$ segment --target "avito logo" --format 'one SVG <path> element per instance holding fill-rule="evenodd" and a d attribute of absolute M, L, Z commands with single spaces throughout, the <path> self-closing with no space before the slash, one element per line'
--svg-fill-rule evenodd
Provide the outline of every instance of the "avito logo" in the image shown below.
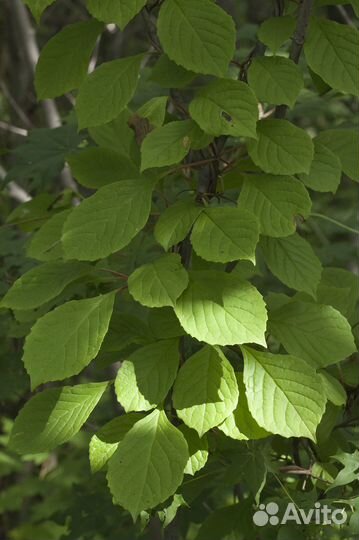
<path fill-rule="evenodd" d="M 293 522 L 299 525 L 307 525 L 311 523 L 327 525 L 331 524 L 340 525 L 345 523 L 347 519 L 347 512 L 343 509 L 333 509 L 326 505 L 322 505 L 318 502 L 315 503 L 313 508 L 306 511 L 298 507 L 293 503 L 288 504 L 282 517 L 278 517 L 279 509 L 278 503 L 270 502 L 266 504 L 260 504 L 258 510 L 254 513 L 253 518 L 254 524 L 260 527 L 268 525 L 275 525 Z"/>

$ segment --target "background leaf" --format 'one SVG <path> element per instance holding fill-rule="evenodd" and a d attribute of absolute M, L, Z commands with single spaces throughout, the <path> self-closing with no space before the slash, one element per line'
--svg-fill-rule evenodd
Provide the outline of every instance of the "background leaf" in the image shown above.
<path fill-rule="evenodd" d="M 80 385 L 46 389 L 33 397 L 23 408 L 17 417 L 11 434 L 10 447 L 15 451 L 22 454 L 38 453 L 51 450 L 71 439 L 81 428 L 88 418 L 102 396 L 107 387 L 108 383 L 89 383 Z"/>

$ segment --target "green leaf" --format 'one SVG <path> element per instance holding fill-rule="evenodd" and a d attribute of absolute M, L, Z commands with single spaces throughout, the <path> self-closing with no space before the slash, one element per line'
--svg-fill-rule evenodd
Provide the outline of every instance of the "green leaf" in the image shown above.
<path fill-rule="evenodd" d="M 61 241 L 62 230 L 64 224 L 71 212 L 71 210 L 66 210 L 52 216 L 32 237 L 29 245 L 27 249 L 27 255 L 28 257 L 42 261 L 46 261 L 55 260 L 63 257 L 63 251 Z"/>
<path fill-rule="evenodd" d="M 266 327 L 267 315 L 264 302 L 259 292 L 248 282 L 242 281 L 235 276 L 227 273 L 212 271 L 198 271 L 190 273 L 190 282 L 188 287 L 177 301 L 175 308 L 175 312 L 182 326 L 188 334 L 200 341 L 203 341 L 212 345 L 231 345 L 243 343 L 256 343 L 266 346 L 264 334 Z"/>
<path fill-rule="evenodd" d="M 29 6 L 30 9 L 34 17 L 39 24 L 40 20 L 40 19 L 43 12 L 47 7 L 54 3 L 55 0 L 24 0 L 24 3 Z"/>
<path fill-rule="evenodd" d="M 257 127 L 258 140 L 250 140 L 248 143 L 248 152 L 254 163 L 260 167 L 265 172 L 275 174 L 290 175 L 303 172 L 309 173 L 314 151 L 313 144 L 308 134 L 302 129 L 295 126 L 286 120 L 274 119 L 266 119 L 258 122 Z"/>
<path fill-rule="evenodd" d="M 267 103 L 280 105 L 283 104 L 293 107 L 300 92 L 304 84 L 303 77 L 299 68 L 294 62 L 286 58 L 272 56 L 274 57 L 262 57 L 254 58 L 248 70 L 248 81 L 258 99 Z"/>
<path fill-rule="evenodd" d="M 258 218 L 261 234 L 276 237 L 287 236 L 295 232 L 296 228 L 295 217 L 299 215 L 306 219 L 309 216 L 311 208 L 311 201 L 308 192 L 300 182 L 292 177 L 281 176 L 259 175 L 250 174 L 252 175 L 245 176 L 238 202 L 239 209 L 248 210 Z"/>
<path fill-rule="evenodd" d="M 142 144 L 141 149 L 142 160 L 141 161 L 141 171 L 151 168 L 158 167 L 162 167 L 179 163 L 188 153 L 191 147 L 190 129 L 194 126 L 190 120 L 183 121 L 174 121 L 153 130 L 146 136 Z"/>
<path fill-rule="evenodd" d="M 357 149 L 359 146 L 359 133 L 357 129 L 332 129 L 321 132 L 316 139 L 319 143 L 323 144 L 339 157 L 343 171 L 347 176 L 353 180 L 359 181 L 359 156 Z"/>
<path fill-rule="evenodd" d="M 260 26 L 258 33 L 258 37 L 262 43 L 269 47 L 274 53 L 293 35 L 296 25 L 296 21 L 294 17 L 287 15 L 288 16 L 273 17 L 265 20 Z"/>
<path fill-rule="evenodd" d="M 184 240 L 197 218 L 203 210 L 203 207 L 198 205 L 195 200 L 188 198 L 179 200 L 165 210 L 160 216 L 155 226 L 154 235 L 157 242 L 167 251 L 168 249 Z"/>
<path fill-rule="evenodd" d="M 97 126 L 89 128 L 89 132 L 92 138 L 100 147 L 108 149 L 128 158 L 133 163 L 137 165 L 138 161 L 139 153 L 135 139 L 134 131 L 129 127 L 128 123 L 133 113 L 126 107 L 115 119 L 105 125 Z"/>
<path fill-rule="evenodd" d="M 289 353 L 300 357 L 312 365 L 323 367 L 336 363 L 344 359 L 357 350 L 349 323 L 339 312 L 330 306 L 298 301 L 293 301 L 270 313 L 269 329 L 276 339 L 280 341 Z"/>
<path fill-rule="evenodd" d="M 298 176 L 306 186 L 316 191 L 323 192 L 330 192 L 335 193 L 339 186 L 341 178 L 341 163 L 339 157 L 333 152 L 316 139 L 314 141 L 314 156 L 309 173 L 310 174 L 302 174 Z"/>
<path fill-rule="evenodd" d="M 218 428 L 226 435 L 231 438 L 237 440 L 252 440 L 265 438 L 270 435 L 266 430 L 259 426 L 252 416 L 249 410 L 242 373 L 236 373 L 237 382 L 239 391 L 239 400 L 236 408 Z"/>
<path fill-rule="evenodd" d="M 259 229 L 258 222 L 255 216 L 251 213 L 236 207 L 207 207 L 200 215 L 194 224 L 191 236 L 191 242 L 196 253 L 205 260 L 224 263 L 240 259 L 246 259 L 255 263 L 255 251 L 259 238 Z"/>
<path fill-rule="evenodd" d="M 76 149 L 81 142 L 82 137 L 77 133 L 75 124 L 70 123 L 57 128 L 43 128 L 31 130 L 25 139 L 25 143 L 17 146 L 12 153 L 15 164 L 6 176 L 6 182 L 11 180 L 23 182 L 28 179 L 35 181 L 43 186 L 48 186 L 51 181 L 55 182 L 63 169 L 65 164 L 65 159 L 68 154 Z"/>
<path fill-rule="evenodd" d="M 146 4 L 147 0 L 87 0 L 87 7 L 91 15 L 92 15 L 99 20 L 108 23 L 116 23 L 122 31 L 127 25 L 141 10 Z"/>
<path fill-rule="evenodd" d="M 76 103 L 76 109 L 79 126 L 80 129 L 96 126 L 109 122 L 118 116 L 132 98 L 136 89 L 139 71 L 143 56 L 138 54 L 137 56 L 128 57 L 104 63 L 93 71 L 84 81 L 80 87 Z"/>
<path fill-rule="evenodd" d="M 129 291 L 135 300 L 148 307 L 155 307 L 174 306 L 176 300 L 182 293 L 188 284 L 188 275 L 181 263 L 181 257 L 177 254 L 167 254 L 155 260 L 140 267 L 131 274 L 128 280 Z"/>
<path fill-rule="evenodd" d="M 147 417 L 137 422 L 124 438 L 109 462 L 107 476 L 110 489 L 116 502 L 128 510 L 135 520 L 141 511 L 153 508 L 175 493 L 178 486 L 182 483 L 183 475 L 189 456 L 186 442 L 181 432 L 170 423 L 163 411 L 155 410 Z"/>
<path fill-rule="evenodd" d="M 175 384 L 173 394 L 173 405 L 179 417 L 191 428 L 195 429 L 201 437 L 212 428 L 222 423 L 237 406 L 238 398 L 238 388 L 234 370 L 220 349 L 206 346 L 186 360 L 179 372 Z"/>
<path fill-rule="evenodd" d="M 151 79 L 162 87 L 165 88 L 181 88 L 187 85 L 195 78 L 197 74 L 191 71 L 185 69 L 169 59 L 167 55 L 162 54 L 151 71 Z"/>
<path fill-rule="evenodd" d="M 129 159 L 107 148 L 93 147 L 76 153 L 71 154 L 67 157 L 67 161 L 71 169 L 72 174 L 80 184 L 86 187 L 96 189 L 108 184 L 123 180 L 139 178 L 140 172 Z"/>
<path fill-rule="evenodd" d="M 346 318 L 350 317 L 354 314 L 357 303 L 359 299 L 359 286 L 358 277 L 353 273 L 341 268 L 332 268 L 328 267 L 323 269 L 322 278 L 318 288 L 317 297 L 319 303 L 330 305 L 342 313 Z"/>
<path fill-rule="evenodd" d="M 153 408 L 164 400 L 175 380 L 179 363 L 179 358 L 178 339 L 162 340 L 144 347 L 137 350 L 124 361 L 118 372 L 115 383 L 116 396 L 126 412 L 135 411 L 146 411 Z"/>
<path fill-rule="evenodd" d="M 129 180 L 107 185 L 99 189 L 96 194 L 88 198 L 75 208 L 65 223 L 63 231 L 62 241 L 66 259 L 95 260 L 103 258 L 125 247 L 145 225 L 150 214 L 153 182 L 147 179 Z"/>
<path fill-rule="evenodd" d="M 167 110 L 168 96 L 159 96 L 151 99 L 144 104 L 138 109 L 137 114 L 142 117 L 148 119 L 151 124 L 155 127 L 161 127 L 164 122 Z"/>
<path fill-rule="evenodd" d="M 359 34 L 358 30 L 347 25 L 312 16 L 304 46 L 304 50 L 307 62 L 310 68 L 334 89 L 359 96 L 359 74 L 357 56 L 359 45 Z"/>
<path fill-rule="evenodd" d="M 332 403 L 337 406 L 342 406 L 346 404 L 347 400 L 347 395 L 345 390 L 341 383 L 334 377 L 325 371 L 321 371 L 319 374 L 321 378 L 324 391 L 327 398 Z"/>
<path fill-rule="evenodd" d="M 89 456 L 91 469 L 92 473 L 97 472 L 103 468 L 114 453 L 118 447 L 118 446 L 130 429 L 134 426 L 137 421 L 146 417 L 142 414 L 130 413 L 115 418 L 103 426 L 96 434 L 92 436 L 89 446 Z"/>
<path fill-rule="evenodd" d="M 306 292 L 316 299 L 317 288 L 321 278 L 322 268 L 321 262 L 315 254 L 310 244 L 303 238 L 296 234 L 283 238 L 278 238 L 262 237 L 260 244 L 264 257 L 266 263 L 272 273 L 287 286 L 296 290 Z"/>
<path fill-rule="evenodd" d="M 233 19 L 223 10 L 213 2 L 206 0 L 166 0 L 161 7 L 157 24 L 159 38 L 165 52 L 171 60 L 187 69 L 199 73 L 211 75 L 222 76 L 226 74 L 229 63 L 234 53 L 236 33 Z"/>
<path fill-rule="evenodd" d="M 325 411 L 326 397 L 323 392 L 321 378 L 311 366 L 299 358 L 287 355 L 276 355 L 255 350 L 247 347 L 243 347 L 244 361 L 244 380 L 249 409 L 253 417 L 259 425 L 268 431 L 286 437 L 307 437 L 315 441 L 316 429 Z"/>
<path fill-rule="evenodd" d="M 35 78 L 35 83 L 38 99 L 53 98 L 64 94 L 79 87 L 87 73 L 91 55 L 96 43 L 97 38 L 103 28 L 102 24 L 94 20 L 82 22 L 67 26 L 48 41 L 42 50 L 36 67 Z"/>
<path fill-rule="evenodd" d="M 16 281 L 1 301 L 1 307 L 5 307 L 13 309 L 26 310 L 34 309 L 44 304 L 57 296 L 64 290 L 67 285 L 91 272 L 92 268 L 84 263 L 74 262 L 70 262 L 66 263 L 53 261 L 34 268 L 27 272 Z"/>
<path fill-rule="evenodd" d="M 40 384 L 52 381 L 61 380 L 77 374 L 93 360 L 97 354 L 108 329 L 110 319 L 112 314 L 114 299 L 114 292 L 92 298 L 67 302 L 40 318 L 33 326 L 25 342 L 23 359 L 26 369 L 30 376 L 32 388 L 36 388 Z"/>
<path fill-rule="evenodd" d="M 208 458 L 209 454 L 208 449 L 208 442 L 206 436 L 200 437 L 195 430 L 189 428 L 187 425 L 183 424 L 178 428 L 184 436 L 186 440 L 188 446 L 189 454 L 189 458 L 184 471 L 186 475 L 187 474 L 194 475 L 206 465 Z"/>
<path fill-rule="evenodd" d="M 101 398 L 109 383 L 93 383 L 47 389 L 31 398 L 21 410 L 16 418 L 10 438 L 9 447 L 20 454 L 34 454 L 51 450 L 71 439 L 82 427 Z"/>
<path fill-rule="evenodd" d="M 191 116 L 205 132 L 215 136 L 226 135 L 230 135 L 235 137 L 244 136 L 256 138 L 256 125 L 258 118 L 258 104 L 255 96 L 247 84 L 239 81 L 227 79 L 218 79 L 203 88 L 199 92 L 190 104 L 189 111 Z"/>

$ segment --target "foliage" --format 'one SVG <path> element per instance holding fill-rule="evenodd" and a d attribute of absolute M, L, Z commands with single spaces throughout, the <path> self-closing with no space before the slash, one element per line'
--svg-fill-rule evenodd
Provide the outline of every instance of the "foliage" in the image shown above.
<path fill-rule="evenodd" d="M 357 101 L 359 92 L 357 4 L 345 9 L 340 1 L 275 1 L 276 11 L 266 7 L 266 18 L 250 23 L 250 3 L 203 0 L 90 0 L 76 3 L 70 18 L 62 12 L 61 28 L 43 45 L 34 76 L 37 99 L 60 109 L 64 125 L 33 130 L 3 162 L 12 166 L 3 184 L 4 201 L 1 205 L 0 254 L 3 263 L 0 332 L 4 338 L 0 359 L 0 398 L 5 411 L 0 442 L 0 472 L 5 488 L 0 503 L 3 536 L 13 540 L 134 538 L 192 540 L 219 540 L 307 538 L 351 539 L 359 533 L 358 429 L 355 424 L 359 393 L 357 305 L 359 294 L 353 238 L 356 234 L 353 202 L 359 177 Z M 310 509 L 318 502 L 348 512 L 345 524 L 270 524 L 261 528 L 251 519 L 260 502 Z M 47 0 L 25 0 L 37 22 L 49 20 L 58 3 Z M 14 207 L 11 188 L 19 184 L 28 191 L 30 200 Z M 116 35 L 126 42 L 119 54 L 107 54 L 107 46 Z M 64 164 L 71 182 L 62 181 Z"/>

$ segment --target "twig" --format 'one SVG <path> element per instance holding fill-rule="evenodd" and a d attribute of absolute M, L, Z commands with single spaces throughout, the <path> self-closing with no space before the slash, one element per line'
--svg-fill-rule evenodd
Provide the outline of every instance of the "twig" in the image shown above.
<path fill-rule="evenodd" d="M 14 181 L 10 181 L 7 185 L 6 187 L 8 191 L 10 197 L 21 203 L 27 202 L 31 200 L 32 198 L 24 189 L 15 182 Z M 0 179 L 3 180 L 6 176 L 6 171 L 0 164 Z"/>
<path fill-rule="evenodd" d="M 298 64 L 305 40 L 306 33 L 309 22 L 310 15 L 313 7 L 314 0 L 302 0 L 299 10 L 296 28 L 293 36 L 292 41 L 289 58 L 296 64 Z M 276 112 L 275 114 L 276 118 L 284 118 L 286 115 L 288 109 L 288 105 L 281 105 L 276 108 Z"/>
<path fill-rule="evenodd" d="M 0 121 L 0 129 L 2 129 L 11 133 L 25 137 L 28 135 L 28 130 L 15 126 L 3 121 Z"/>
<path fill-rule="evenodd" d="M 335 6 L 335 7 L 340 14 L 344 22 L 350 26 L 356 28 L 356 26 L 352 20 L 351 19 L 344 6 L 338 5 Z"/>
<path fill-rule="evenodd" d="M 18 27 L 18 34 L 22 39 L 23 50 L 28 62 L 30 68 L 33 74 L 34 74 L 39 55 L 39 50 L 36 41 L 34 27 L 33 29 L 28 12 L 21 0 L 11 0 L 10 5 L 10 11 L 11 9 Z M 47 123 L 50 128 L 55 128 L 62 125 L 61 118 L 54 100 L 43 100 L 42 104 Z M 71 189 L 76 192 L 77 188 L 76 184 L 71 175 L 69 169 L 64 169 L 61 174 L 61 179 L 64 186 Z"/>
<path fill-rule="evenodd" d="M 13 109 L 17 115 L 18 117 L 24 124 L 27 128 L 32 128 L 33 126 L 32 122 L 31 121 L 14 98 L 13 97 L 9 91 L 4 81 L 0 81 L 0 88 L 10 105 Z"/>
<path fill-rule="evenodd" d="M 338 226 L 339 227 L 353 234 L 359 235 L 359 230 L 355 229 L 340 222 L 334 219 L 319 213 L 312 213 L 311 212 L 310 217 L 315 217 L 320 218 Z"/>

